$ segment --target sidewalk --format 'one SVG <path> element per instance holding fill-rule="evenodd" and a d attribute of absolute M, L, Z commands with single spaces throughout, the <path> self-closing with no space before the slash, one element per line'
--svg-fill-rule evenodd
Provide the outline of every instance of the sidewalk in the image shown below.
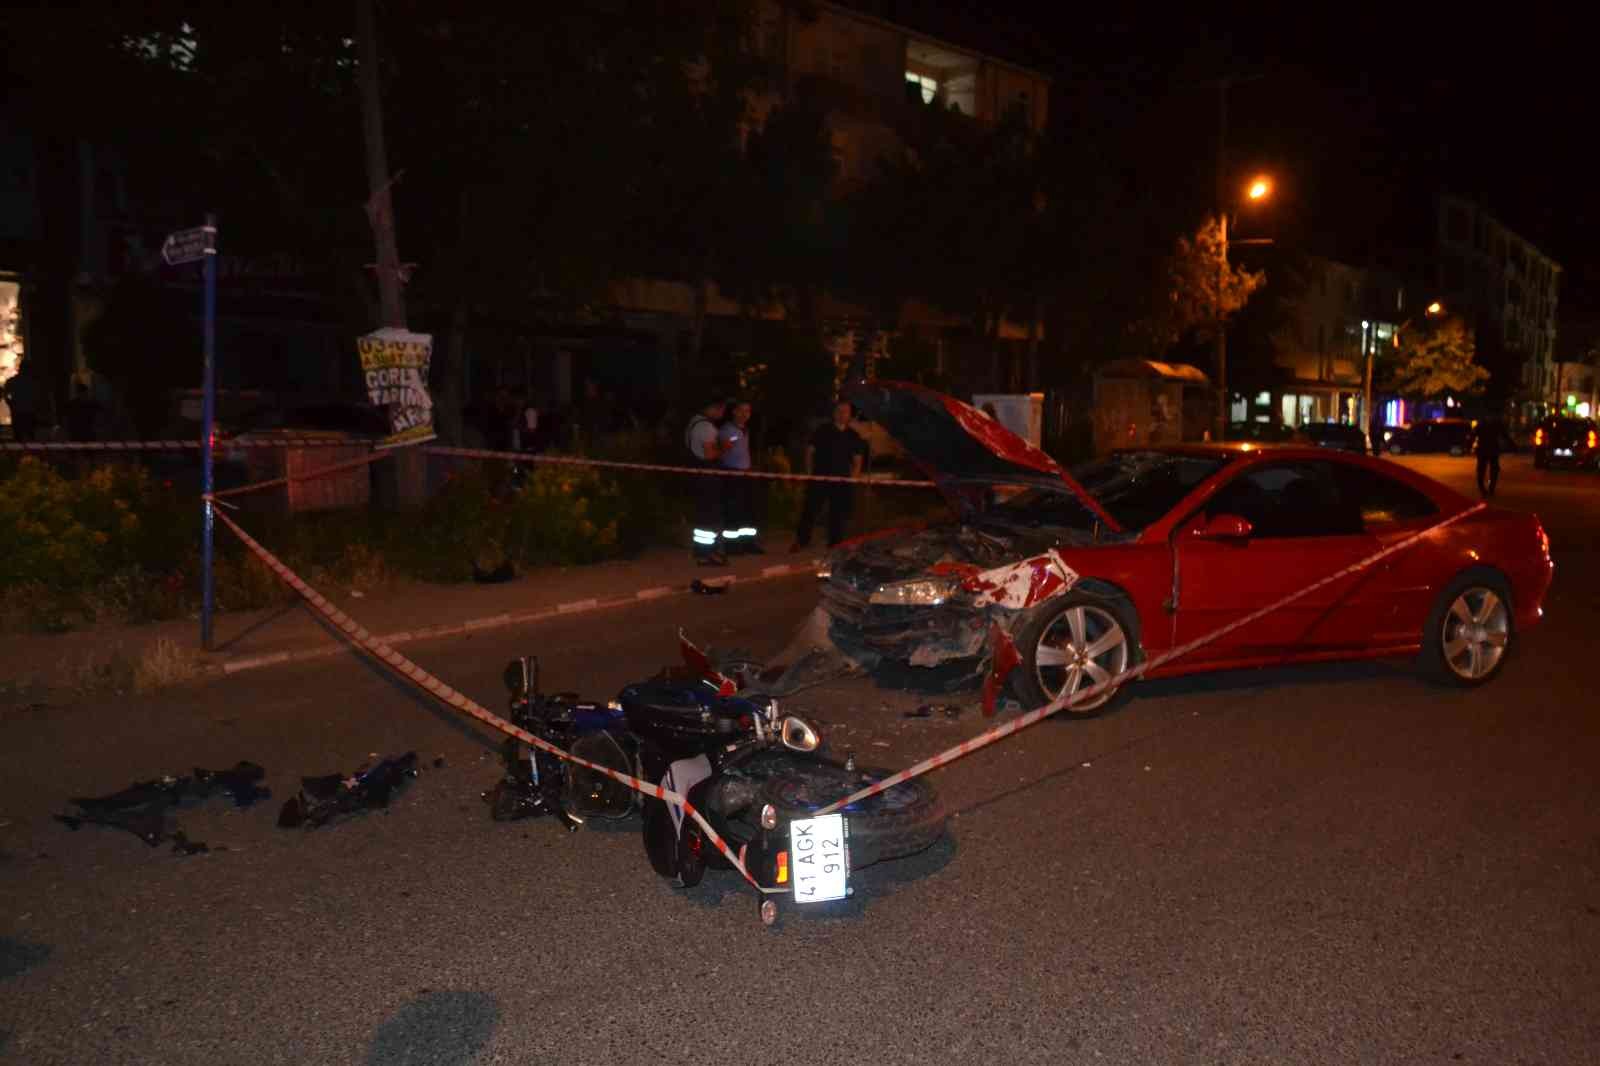
<path fill-rule="evenodd" d="M 446 584 L 406 583 L 375 593 L 324 586 L 317 590 L 391 645 L 661 598 L 692 595 L 690 582 L 757 581 L 807 573 L 820 561 L 817 550 L 788 554 L 789 533 L 772 531 L 768 555 L 736 556 L 727 567 L 697 567 L 686 548 L 655 548 L 635 558 L 585 566 L 537 568 L 503 584 Z M 299 602 L 271 609 L 215 615 L 213 652 L 200 652 L 198 618 L 134 626 L 106 625 L 60 634 L 13 634 L 0 641 L 0 703 L 37 702 L 82 694 L 98 686 L 126 684 L 132 668 L 164 640 L 193 655 L 201 677 L 218 677 L 245 670 L 348 653 L 349 644 L 322 624 L 315 613 Z"/>

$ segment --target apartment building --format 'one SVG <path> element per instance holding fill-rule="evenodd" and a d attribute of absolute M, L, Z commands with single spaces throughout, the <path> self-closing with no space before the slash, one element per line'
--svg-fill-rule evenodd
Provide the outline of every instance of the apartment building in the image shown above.
<path fill-rule="evenodd" d="M 1477 325 L 1477 348 L 1492 358 L 1501 353 L 1521 365 L 1518 411 L 1525 418 L 1536 418 L 1558 403 L 1559 382 L 1555 360 L 1556 325 L 1561 265 L 1472 201 L 1447 194 L 1438 200 L 1436 281 L 1441 299 L 1456 313 L 1462 313 Z"/>

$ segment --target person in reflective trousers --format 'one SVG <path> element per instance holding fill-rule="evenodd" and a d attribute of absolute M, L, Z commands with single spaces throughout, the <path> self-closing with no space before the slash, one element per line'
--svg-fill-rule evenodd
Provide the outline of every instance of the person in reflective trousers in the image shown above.
<path fill-rule="evenodd" d="M 694 510 L 692 531 L 694 559 L 701 565 L 714 566 L 726 565 L 727 557 L 719 540 L 718 531 L 723 525 L 722 482 L 729 479 L 709 473 L 693 477 Z M 687 425 L 684 438 L 693 465 L 709 471 L 718 468 L 721 452 L 718 424 L 726 412 L 726 402 L 720 399 L 707 402 Z"/>
<path fill-rule="evenodd" d="M 723 481 L 724 521 L 722 534 L 727 554 L 764 554 L 764 550 L 757 540 L 758 531 L 755 518 L 757 485 L 755 479 L 746 477 L 724 477 Z M 753 410 L 751 403 L 744 400 L 730 401 L 729 418 L 720 429 L 719 440 L 722 450 L 720 461 L 723 468 L 746 471 L 752 467 L 748 426 Z"/>

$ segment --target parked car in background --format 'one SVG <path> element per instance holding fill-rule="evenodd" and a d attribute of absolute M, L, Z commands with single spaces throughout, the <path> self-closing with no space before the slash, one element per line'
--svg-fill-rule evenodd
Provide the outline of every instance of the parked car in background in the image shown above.
<path fill-rule="evenodd" d="M 1470 454 L 1473 443 L 1473 424 L 1465 418 L 1442 418 L 1420 420 L 1393 431 L 1386 443 L 1387 451 L 1393 454 L 1418 453 L 1446 453 L 1457 456 Z"/>
<path fill-rule="evenodd" d="M 1566 467 L 1585 469 L 1600 469 L 1600 435 L 1597 431 L 1597 423 L 1591 419 L 1559 416 L 1547 419 L 1536 427 L 1533 437 L 1534 461 L 1535 468 Z"/>
<path fill-rule="evenodd" d="M 1276 422 L 1232 422 L 1228 428 L 1228 441 L 1267 443 L 1287 443 L 1308 444 L 1313 443 L 1305 434 L 1288 425 Z"/>
<path fill-rule="evenodd" d="M 1365 454 L 1367 450 L 1366 437 L 1359 428 L 1347 424 L 1337 423 L 1311 423 L 1301 427 L 1301 432 L 1319 447 L 1351 452 L 1358 454 Z"/>

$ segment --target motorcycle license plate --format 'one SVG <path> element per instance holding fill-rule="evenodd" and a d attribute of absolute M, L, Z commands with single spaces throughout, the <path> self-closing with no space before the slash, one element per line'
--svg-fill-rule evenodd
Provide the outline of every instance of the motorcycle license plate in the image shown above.
<path fill-rule="evenodd" d="M 817 902 L 841 899 L 847 895 L 848 861 L 847 825 L 843 814 L 832 814 L 820 817 L 792 820 L 789 825 L 790 841 L 790 864 L 794 895 L 797 902 Z"/>

